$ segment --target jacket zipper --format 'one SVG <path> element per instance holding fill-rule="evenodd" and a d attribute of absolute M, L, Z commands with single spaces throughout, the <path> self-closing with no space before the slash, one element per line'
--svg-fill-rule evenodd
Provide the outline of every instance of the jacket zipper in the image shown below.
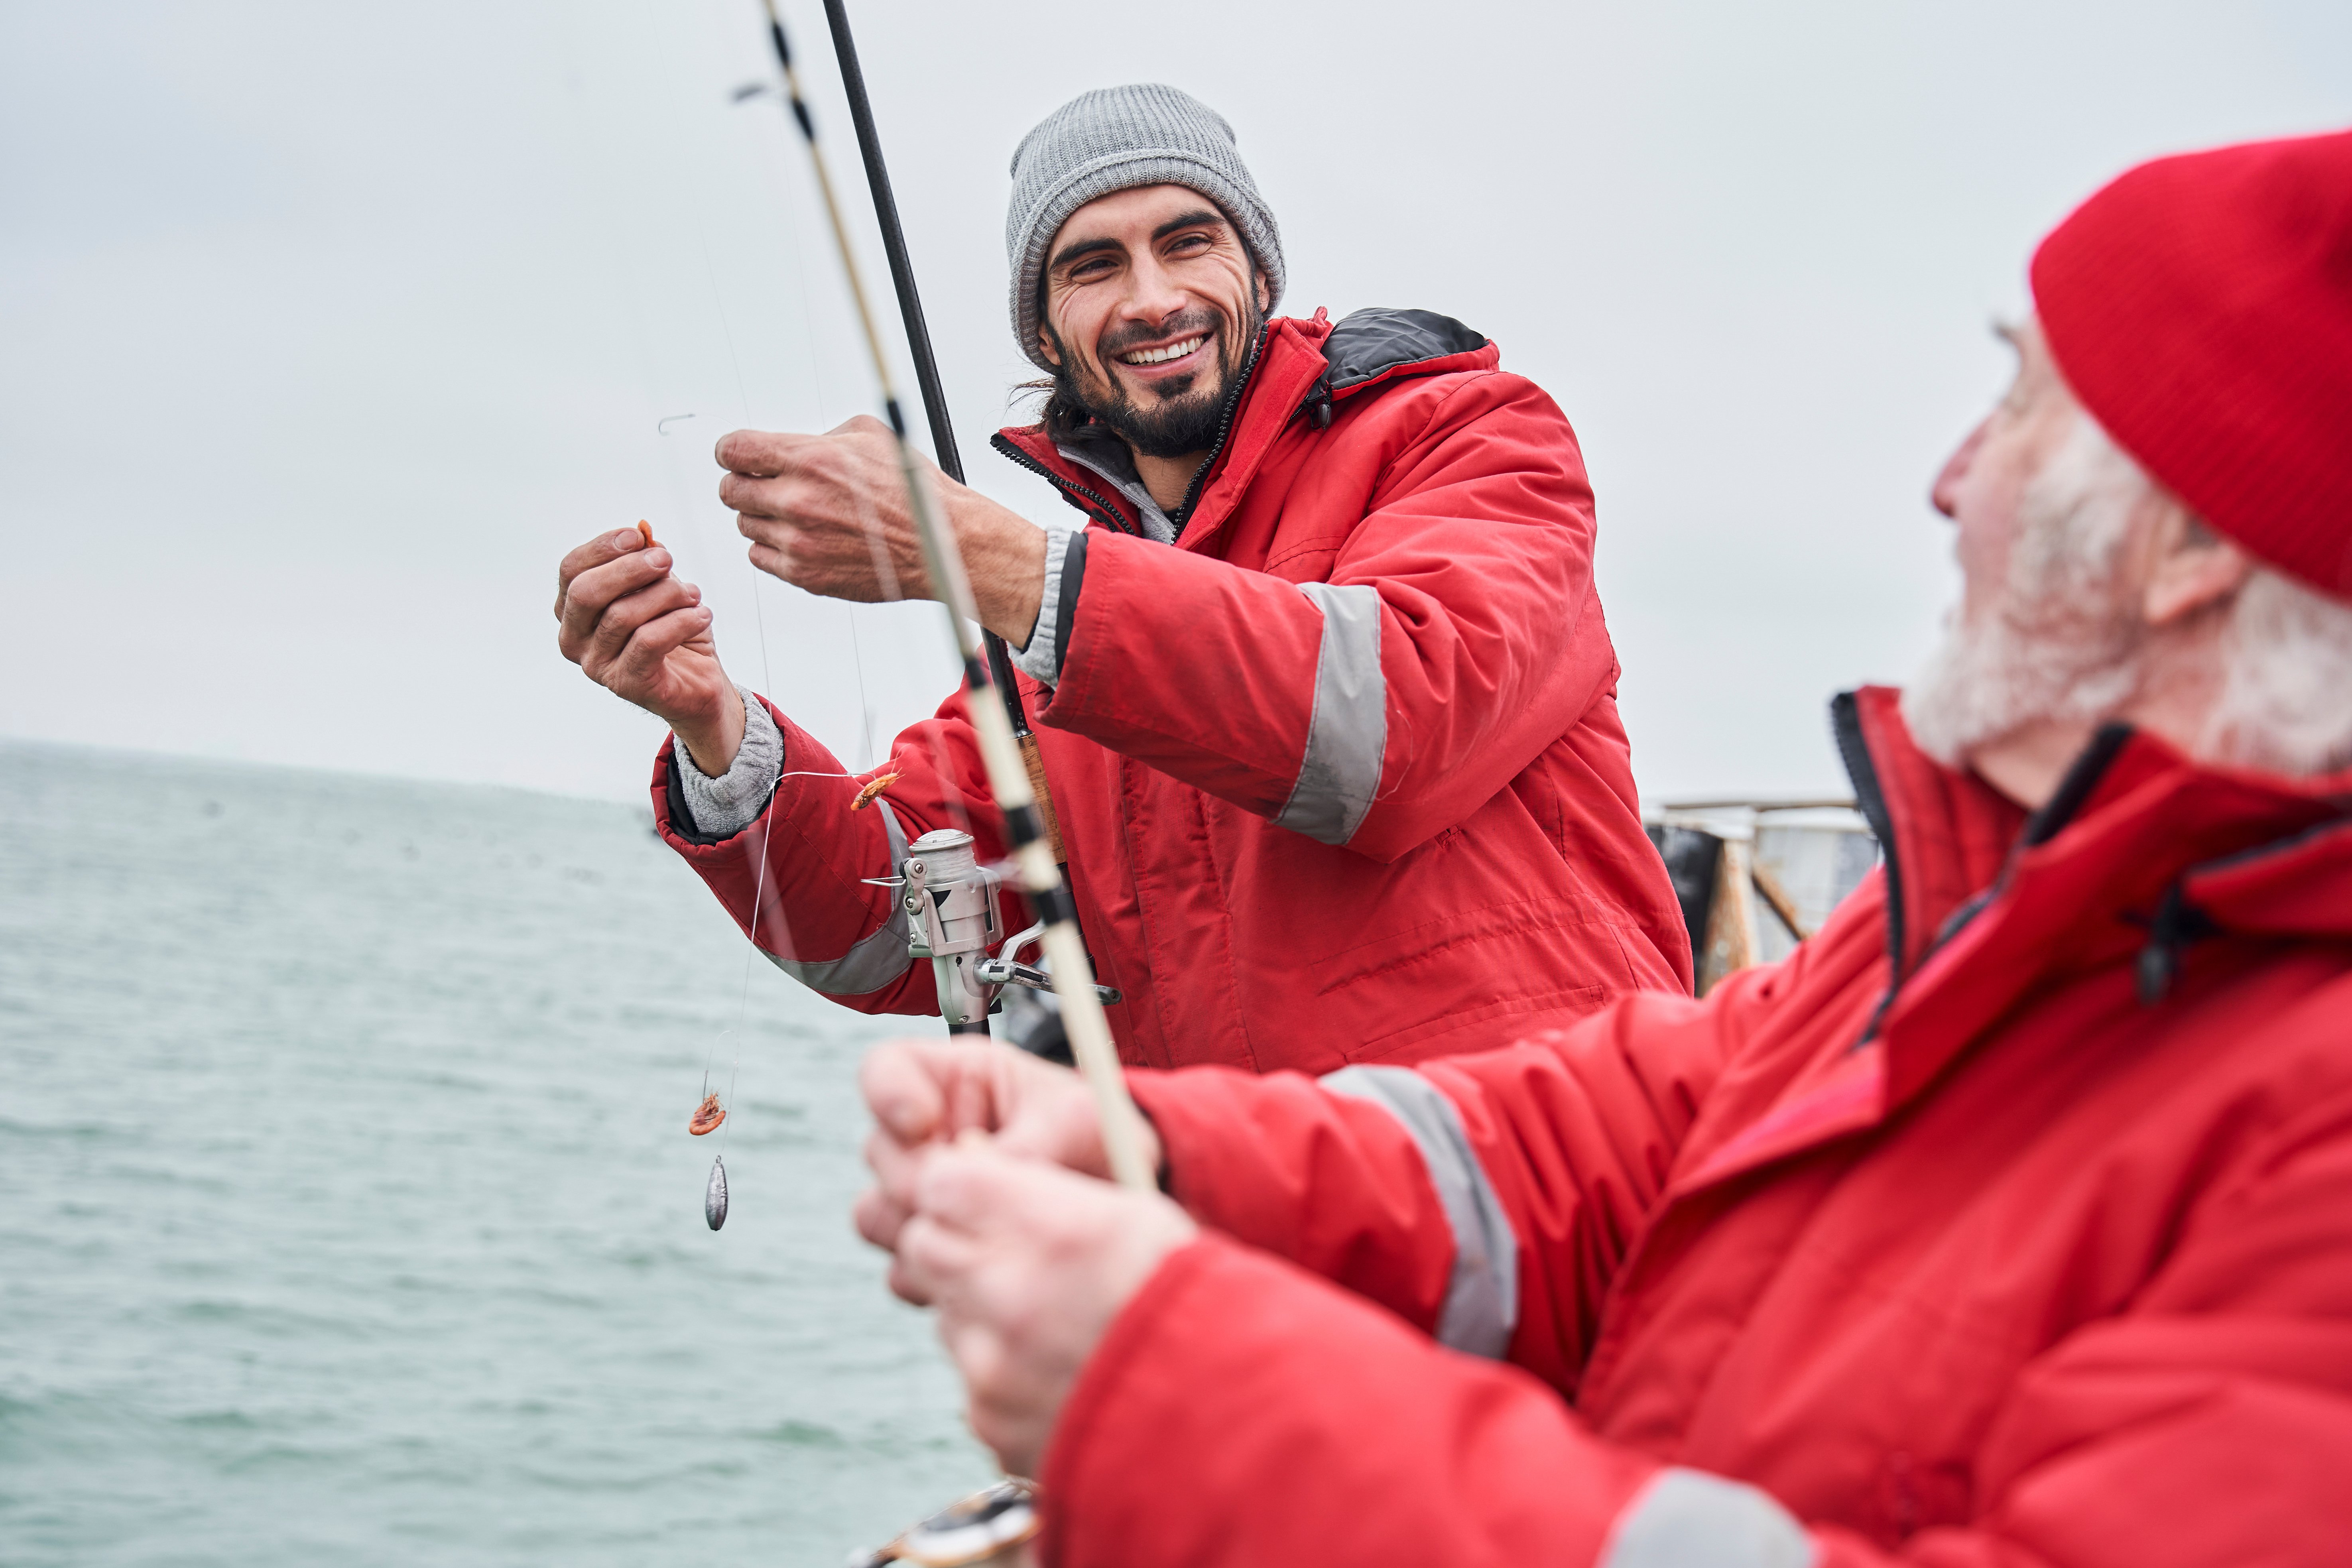
<path fill-rule="evenodd" d="M 1228 439 L 1242 398 L 1248 386 L 1271 329 L 1270 323 L 1261 327 L 1239 376 L 1226 396 L 1214 442 L 1206 459 L 1196 471 L 1179 510 L 1171 518 L 1180 538 L 1190 519 L 1191 513 Z"/>
<path fill-rule="evenodd" d="M 1831 704 L 1833 736 L 1855 792 L 1857 808 L 1878 840 L 1885 875 L 1892 980 L 1887 996 L 1877 1010 L 1882 1015 L 1890 1002 L 1899 977 L 1905 942 L 1905 922 L 1900 870 L 1889 814 L 1874 764 L 1863 736 L 1855 693 L 1841 692 Z M 1875 1035 L 1878 1017 L 1875 1013 L 1863 1037 L 1865 1041 Z"/>
<path fill-rule="evenodd" d="M 1853 1049 L 1874 1039 L 1903 982 L 1902 964 L 1906 931 L 1901 879 L 1890 813 L 1859 721 L 1858 703 L 1853 692 L 1844 692 L 1832 701 L 1832 732 L 1856 794 L 1856 805 L 1878 840 L 1885 874 L 1890 964 L 1890 984 Z M 2051 800 L 2027 818 L 2018 848 L 2031 847 L 2047 841 L 2073 820 L 2134 731 L 2126 724 L 2103 724 L 2083 754 L 2072 764 Z M 1990 886 L 1960 906 L 1947 919 L 1920 956 L 1920 964 L 1959 932 L 1996 898 L 2008 875 L 2006 867 Z"/>
<path fill-rule="evenodd" d="M 1064 478 L 1032 457 L 1000 433 L 991 437 L 991 446 L 1016 465 L 1045 478 L 1063 490 L 1094 503 L 1100 510 L 1089 514 L 1121 533 L 1134 533 L 1127 525 L 1123 515 L 1111 501 L 1090 489 Z"/>

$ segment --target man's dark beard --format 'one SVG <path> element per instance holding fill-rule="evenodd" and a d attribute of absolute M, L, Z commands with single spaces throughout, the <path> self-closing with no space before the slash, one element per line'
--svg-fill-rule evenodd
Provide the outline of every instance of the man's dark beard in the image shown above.
<path fill-rule="evenodd" d="M 1076 372 L 1077 359 L 1055 333 L 1053 340 L 1058 359 L 1050 406 L 1067 411 L 1082 411 L 1110 428 L 1141 456 L 1171 459 L 1204 451 L 1215 441 L 1225 399 L 1241 370 L 1243 359 L 1264 322 L 1253 301 L 1245 331 L 1232 335 L 1222 318 L 1196 323 L 1179 317 L 1172 331 L 1196 330 L 1214 333 L 1218 363 L 1214 383 L 1203 385 L 1204 373 L 1195 373 L 1163 384 L 1169 395 L 1154 396 L 1149 406 L 1139 405 L 1118 382 L 1088 388 Z M 1164 337 L 1171 328 L 1165 325 L 1151 335 Z"/>

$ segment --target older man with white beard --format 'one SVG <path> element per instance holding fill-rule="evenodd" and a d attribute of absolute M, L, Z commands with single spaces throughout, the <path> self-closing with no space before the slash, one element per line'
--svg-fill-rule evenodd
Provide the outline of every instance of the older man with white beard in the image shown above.
<path fill-rule="evenodd" d="M 1042 1064 L 908 1045 L 867 1063 L 877 1184 L 858 1212 L 904 1296 L 937 1303 L 982 1438 L 1045 1489 L 1048 1562 L 1686 1565 L 2340 1563 L 2352 1551 L 2352 133 L 2222 149 L 2141 166 L 2097 194 L 2043 242 L 2014 387 L 1944 468 L 1934 500 L 1957 523 L 1966 595 L 1923 681 L 1840 698 L 1837 731 L 1885 863 L 1786 963 L 1734 976 L 1704 999 L 1640 995 L 1571 1028 L 1428 1066 L 1254 1079 L 1215 1069 L 1134 1074 L 1169 1197 L 1112 1190 L 1084 1089 Z"/>

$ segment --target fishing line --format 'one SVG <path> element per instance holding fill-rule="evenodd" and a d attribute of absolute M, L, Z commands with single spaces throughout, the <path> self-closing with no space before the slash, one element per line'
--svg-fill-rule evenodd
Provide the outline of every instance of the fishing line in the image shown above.
<path fill-rule="evenodd" d="M 941 604 L 961 673 L 970 726 L 1024 890 L 1041 919 L 1053 989 L 1062 1001 L 1066 1033 L 1096 1105 L 1108 1165 L 1118 1184 L 1146 1192 L 1157 1190 L 1156 1176 L 1142 1153 L 1145 1127 L 1127 1087 L 1077 922 L 1076 900 L 1055 860 L 1016 732 L 1012 707 L 1016 690 L 995 689 L 990 666 L 1004 655 L 980 628 L 980 616 L 952 524 L 945 519 L 912 446 L 864 283 L 774 0 L 764 0 L 771 37 L 791 110 L 818 187 L 856 313 L 871 353 L 876 384 L 895 441 L 908 515 L 920 542 L 929 586 Z M 845 35 L 837 4 L 828 5 L 839 39 Z"/>
<path fill-rule="evenodd" d="M 758 858 L 736 1022 L 728 1079 L 712 1172 L 706 1196 L 706 1217 L 715 1231 L 723 1222 L 727 1209 L 723 1157 L 738 1112 L 740 1060 L 749 1024 L 749 997 L 762 923 L 782 933 L 786 948 L 791 947 L 790 920 L 779 904 L 773 907 L 767 877 L 772 830 L 763 811 L 756 847 L 747 828 L 743 847 Z M 721 341 L 728 353 L 744 427 L 753 423 L 742 362 L 718 275 L 707 220 L 709 204 L 699 161 L 688 159 L 696 196 L 693 230 Z M 806 362 L 814 374 L 821 404 L 827 400 L 822 354 L 818 351 L 801 237 L 796 227 L 788 226 L 795 251 L 795 271 L 808 349 Z M 764 620 L 763 573 L 755 572 L 750 585 L 763 691 L 775 691 Z M 696 510 L 688 503 L 672 453 L 666 448 L 682 516 L 696 521 Z M 678 81 L 675 42 L 666 28 L 659 30 L 674 90 Z M 701 1082 L 707 1105 L 718 1037 L 708 1046 Z M 872 710 L 858 651 L 856 674 L 861 714 L 870 715 Z M 794 771 L 778 777 L 835 776 L 853 779 L 855 774 Z M 650 348 L 639 321 L 640 353 L 650 362 Z M 690 415 L 670 416 L 657 423 L 657 432 L 667 436 L 668 425 Z"/>

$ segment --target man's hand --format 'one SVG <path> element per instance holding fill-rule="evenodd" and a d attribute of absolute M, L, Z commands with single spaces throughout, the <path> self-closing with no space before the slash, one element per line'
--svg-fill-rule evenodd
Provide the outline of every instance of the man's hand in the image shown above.
<path fill-rule="evenodd" d="M 719 490 L 723 504 L 737 511 L 753 565 L 811 593 L 860 603 L 934 596 L 910 515 L 895 439 L 880 420 L 860 416 L 823 436 L 738 431 L 719 441 L 716 459 L 729 471 Z M 955 531 L 982 624 L 1017 645 L 1025 645 L 1038 617 L 1046 544 L 1043 530 L 977 492 L 949 479 L 919 455 L 923 471 Z"/>
<path fill-rule="evenodd" d="M 702 772 L 716 777 L 730 767 L 746 726 L 742 701 L 720 667 L 711 633 L 712 617 L 697 587 L 669 575 L 673 557 L 658 544 L 648 547 L 636 530 L 599 536 L 569 552 L 561 563 L 555 607 L 561 652 L 601 685 L 668 722 Z"/>
<path fill-rule="evenodd" d="M 854 1213 L 859 1233 L 876 1247 L 896 1252 L 903 1227 L 914 1206 L 918 1182 L 925 1158 L 968 1130 L 992 1134 L 996 1147 L 1006 1154 L 1047 1162 L 1092 1176 L 1108 1177 L 1108 1161 L 1093 1095 L 1077 1074 L 1002 1044 L 977 1045 L 942 1040 L 907 1040 L 881 1045 L 867 1056 L 860 1069 L 860 1086 L 877 1123 L 865 1152 L 878 1181 L 857 1199 Z M 894 1261 L 889 1281 L 894 1291 L 920 1306 L 929 1300 L 902 1265 Z M 1144 1156 L 1154 1169 L 1161 1159 L 1158 1140 L 1146 1125 Z"/>
<path fill-rule="evenodd" d="M 1011 1153 L 975 1131 L 925 1156 L 914 1190 L 914 1212 L 899 1233 L 898 1268 L 939 1309 L 940 1337 L 967 1383 L 971 1428 L 1011 1475 L 1034 1477 L 1076 1376 L 1114 1319 L 1169 1255 L 1194 1238 L 1199 1228 L 1175 1204 L 1157 1194 L 1132 1192 Z"/>

